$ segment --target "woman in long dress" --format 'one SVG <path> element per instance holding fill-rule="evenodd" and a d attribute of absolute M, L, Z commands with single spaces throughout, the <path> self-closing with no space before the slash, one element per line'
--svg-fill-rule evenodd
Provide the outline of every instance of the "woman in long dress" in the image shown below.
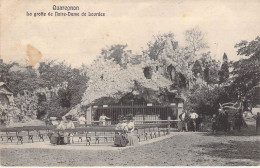
<path fill-rule="evenodd" d="M 129 141 L 128 146 L 133 146 L 138 145 L 138 140 L 135 134 L 134 135 L 135 126 L 134 121 L 132 117 L 129 117 L 127 120 L 127 126 L 128 130 L 127 133 L 127 137 Z"/>
<path fill-rule="evenodd" d="M 50 140 L 51 144 L 58 145 L 64 144 L 64 131 L 66 128 L 66 124 L 65 126 L 64 122 L 61 117 L 57 117 L 56 122 L 57 120 L 57 124 L 58 123 L 56 128 L 52 134 L 50 134 Z"/>
<path fill-rule="evenodd" d="M 114 145 L 122 147 L 125 147 L 126 146 L 128 142 L 127 135 L 128 129 L 127 125 L 126 120 L 124 120 L 120 119 L 120 120 L 115 129 L 115 130 L 119 130 L 121 132 L 116 133 L 115 138 Z"/>

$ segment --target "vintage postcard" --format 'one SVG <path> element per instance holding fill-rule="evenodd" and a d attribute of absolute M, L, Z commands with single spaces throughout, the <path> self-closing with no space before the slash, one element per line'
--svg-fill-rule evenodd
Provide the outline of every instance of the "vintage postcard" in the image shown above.
<path fill-rule="evenodd" d="M 0 165 L 4 167 L 19 166 L 51 167 L 60 166 L 64 167 L 91 166 L 260 166 L 260 0 L 221 0 L 217 1 L 209 0 L 125 0 L 0 0 Z"/>

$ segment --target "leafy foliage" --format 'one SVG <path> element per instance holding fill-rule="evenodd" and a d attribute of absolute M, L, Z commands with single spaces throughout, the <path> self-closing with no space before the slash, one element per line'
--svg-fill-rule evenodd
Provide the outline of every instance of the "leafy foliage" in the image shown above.
<path fill-rule="evenodd" d="M 204 86 L 194 88 L 191 92 L 187 99 L 184 107 L 186 111 L 191 112 L 195 112 L 199 114 L 207 115 L 211 115 L 218 112 L 219 107 L 219 103 L 229 102 L 232 99 L 230 99 L 228 94 L 224 88 L 223 87 L 215 86 L 211 87 L 211 86 L 202 85 Z"/>
<path fill-rule="evenodd" d="M 24 117 L 24 116 L 28 116 L 32 118 L 33 119 L 35 119 L 37 115 L 38 102 L 38 98 L 37 95 L 34 94 L 29 92 L 24 91 L 24 94 L 22 95 L 18 94 L 15 98 L 14 100 L 16 107 L 20 109 L 20 113 L 18 115 Z M 22 119 L 20 116 L 19 120 L 23 120 Z"/>
<path fill-rule="evenodd" d="M 84 92 L 86 89 L 86 84 L 88 80 L 85 74 L 78 69 L 74 69 L 67 65 L 63 62 L 59 63 L 55 63 L 55 61 L 47 61 L 45 62 L 41 62 L 38 68 L 24 67 L 17 63 L 3 64 L 1 68 L 5 67 L 1 72 L 1 75 L 4 82 L 9 84 L 10 89 L 14 92 L 15 98 L 14 100 L 19 112 L 14 115 L 18 116 L 19 114 L 21 120 L 24 116 L 28 116 L 32 119 L 36 117 L 40 119 L 45 117 L 49 115 L 66 114 L 72 107 L 80 103 Z M 9 68 L 7 71 L 5 68 Z"/>
<path fill-rule="evenodd" d="M 178 44 L 176 40 L 174 40 L 174 35 L 173 33 L 170 33 L 166 34 L 160 34 L 154 37 L 152 41 L 148 42 L 148 50 L 144 51 L 150 58 L 151 59 L 155 61 L 161 58 L 160 57 L 160 56 L 163 52 L 164 49 L 165 51 L 166 45 L 170 45 L 171 49 L 175 50 L 178 46 Z"/>
<path fill-rule="evenodd" d="M 198 74 L 202 74 L 202 68 L 199 60 L 196 60 L 192 68 L 192 71 L 196 78 L 198 75 Z"/>
<path fill-rule="evenodd" d="M 102 49 L 101 55 L 96 58 L 91 65 L 82 67 L 81 69 L 73 68 L 63 62 L 59 63 L 52 61 L 41 62 L 38 68 L 23 67 L 17 63 L 1 64 L 1 78 L 15 93 L 15 101 L 17 105 L 16 114 L 20 118 L 25 115 L 35 117 L 42 119 L 47 116 L 56 116 L 63 115 L 71 111 L 77 111 L 81 105 L 87 106 L 94 103 L 111 102 L 126 102 L 130 99 L 146 102 L 157 102 L 170 103 L 177 93 L 186 99 L 185 110 L 192 111 L 203 114 L 212 114 L 216 112 L 218 108 L 218 103 L 222 103 L 230 101 L 237 94 L 242 93 L 253 98 L 254 88 L 260 81 L 260 60 L 259 56 L 260 46 L 259 44 L 260 38 L 258 37 L 251 42 L 243 41 L 236 45 L 239 55 L 243 55 L 249 57 L 246 59 L 242 59 L 232 64 L 233 70 L 230 75 L 228 70 L 230 65 L 226 54 L 223 55 L 223 63 L 221 67 L 219 62 L 212 58 L 209 51 L 204 53 L 201 52 L 208 47 L 203 34 L 197 27 L 190 30 L 186 31 L 186 36 L 187 46 L 179 46 L 173 33 L 160 34 L 154 37 L 147 45 L 147 49 L 143 51 L 143 55 L 132 54 L 130 50 L 126 50 L 128 46 L 119 44 L 110 46 Z M 226 82 L 229 78 L 229 74 L 232 80 L 229 86 L 217 86 L 214 84 Z"/>
<path fill-rule="evenodd" d="M 210 70 L 208 65 L 207 64 L 203 72 L 203 75 L 205 82 L 210 83 Z"/>
<path fill-rule="evenodd" d="M 109 47 L 105 48 L 107 49 L 102 49 L 101 54 L 104 58 L 104 59 L 109 60 L 115 61 L 115 62 L 121 66 L 123 66 L 123 59 L 124 49 L 128 46 L 126 45 L 121 45 L 117 44 L 119 45 L 113 45 Z"/>
<path fill-rule="evenodd" d="M 229 77 L 229 67 L 228 58 L 226 54 L 227 53 L 224 53 L 223 58 L 223 62 L 221 68 L 219 72 L 219 82 L 220 84 L 226 82 L 227 82 L 227 81 Z"/>
<path fill-rule="evenodd" d="M 232 92 L 237 95 L 242 95 L 246 96 L 251 100 L 256 103 L 255 101 L 256 97 L 252 95 L 252 91 L 251 91 L 255 86 L 259 84 L 260 80 L 260 37 L 256 37 L 256 39 L 250 42 L 244 41 L 242 41 L 234 46 L 239 49 L 237 50 L 238 55 L 243 55 L 248 57 L 250 57 L 246 59 L 242 59 L 233 63 L 232 80 L 232 82 L 230 86 L 230 92 Z"/>
<path fill-rule="evenodd" d="M 260 51 L 260 37 L 258 36 L 257 35 L 256 39 L 251 41 L 252 42 L 248 42 L 244 40 L 243 40 L 239 43 L 235 45 L 235 48 L 238 48 L 237 53 L 238 55 L 242 55 L 250 57 L 253 59 L 259 59 Z"/>

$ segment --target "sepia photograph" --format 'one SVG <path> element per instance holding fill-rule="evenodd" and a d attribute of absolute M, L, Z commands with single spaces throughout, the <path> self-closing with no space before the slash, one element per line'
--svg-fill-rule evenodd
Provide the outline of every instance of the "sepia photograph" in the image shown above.
<path fill-rule="evenodd" d="M 74 0 L 0 0 L 0 167 L 97 167 L 166 166 L 260 166 L 260 0 L 221 0 L 217 1 L 207 0 Z"/>

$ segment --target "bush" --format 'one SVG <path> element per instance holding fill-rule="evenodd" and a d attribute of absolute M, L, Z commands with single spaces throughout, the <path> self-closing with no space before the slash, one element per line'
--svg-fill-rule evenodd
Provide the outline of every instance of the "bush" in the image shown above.
<path fill-rule="evenodd" d="M 185 110 L 189 112 L 195 112 L 199 114 L 206 115 L 211 115 L 218 112 L 219 107 L 219 103 L 223 103 L 231 101 L 225 89 L 225 88 L 218 86 L 210 86 L 202 85 L 204 86 L 197 87 L 193 90 L 189 94 L 185 103 Z"/>

